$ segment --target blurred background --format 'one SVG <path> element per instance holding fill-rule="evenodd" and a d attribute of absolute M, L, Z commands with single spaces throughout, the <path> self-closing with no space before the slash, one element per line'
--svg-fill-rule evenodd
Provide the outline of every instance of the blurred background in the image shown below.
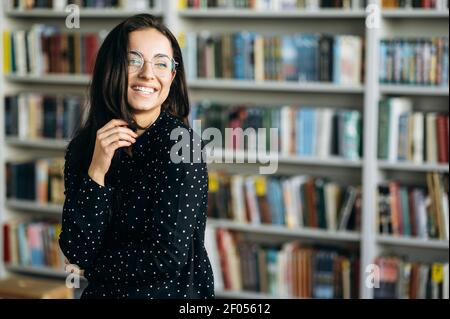
<path fill-rule="evenodd" d="M 277 129 L 278 136 L 260 133 L 256 139 L 267 151 L 248 141 L 222 141 L 223 150 L 209 166 L 208 226 L 205 241 L 214 272 L 217 298 L 449 298 L 449 229 L 448 190 L 449 154 L 448 53 L 449 13 L 447 0 L 139 0 L 135 1 L 117 0 L 2 0 L 0 10 L 2 76 L 0 80 L 0 122 L 4 124 L 0 132 L 0 276 L 0 297 L 57 298 L 78 298 L 87 281 L 81 279 L 79 289 L 72 289 L 66 283 L 63 258 L 57 243 L 64 195 L 63 172 L 65 147 L 83 118 L 89 81 L 97 51 L 107 33 L 123 19 L 136 13 L 149 12 L 166 24 L 177 37 L 182 48 L 192 106 L 190 121 L 201 120 L 202 128 Z M 250 154 L 260 159 L 262 154 L 279 164 L 274 174 L 261 174 L 260 168 L 268 165 L 267 161 L 252 163 Z M 76 13 L 69 4 L 78 5 L 80 18 L 77 22 Z M 280 146 L 269 153 L 270 144 Z"/>

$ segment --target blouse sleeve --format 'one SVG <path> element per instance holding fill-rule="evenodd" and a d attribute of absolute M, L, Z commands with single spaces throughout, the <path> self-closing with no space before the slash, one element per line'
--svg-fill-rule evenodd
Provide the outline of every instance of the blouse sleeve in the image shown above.
<path fill-rule="evenodd" d="M 93 268 L 85 271 L 86 278 L 102 282 L 123 282 L 146 283 L 165 279 L 177 275 L 182 268 L 188 263 L 189 250 L 192 244 L 195 229 L 199 227 L 206 217 L 208 182 L 207 168 L 202 156 L 197 156 L 200 162 L 176 164 L 169 160 L 159 175 L 155 204 L 152 208 L 152 218 L 147 238 L 126 248 L 108 249 L 98 257 Z"/>
<path fill-rule="evenodd" d="M 62 251 L 71 264 L 75 264 L 82 269 L 86 269 L 91 267 L 101 247 L 107 226 L 108 217 L 113 194 L 113 188 L 101 186 L 89 177 L 87 173 L 77 172 L 74 168 L 70 145 L 65 156 L 64 178 L 65 192 L 65 199 L 62 216 L 62 229 L 59 239 L 59 245 Z"/>

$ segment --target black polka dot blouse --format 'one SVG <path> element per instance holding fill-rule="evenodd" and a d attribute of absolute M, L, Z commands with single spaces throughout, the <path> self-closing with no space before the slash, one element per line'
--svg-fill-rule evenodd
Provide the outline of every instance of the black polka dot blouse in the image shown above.
<path fill-rule="evenodd" d="M 84 270 L 89 284 L 83 292 L 82 298 L 214 298 L 214 283 L 212 270 L 204 244 L 204 234 L 207 215 L 208 177 L 206 164 L 202 156 L 194 151 L 195 147 L 203 146 L 198 135 L 169 113 L 162 111 L 156 121 L 139 136 L 130 153 L 123 148 L 119 148 L 120 155 L 119 165 L 112 166 L 105 177 L 105 186 L 101 186 L 91 179 L 88 174 L 74 171 L 70 146 L 66 153 L 64 174 L 66 195 L 62 218 L 62 230 L 59 240 L 60 248 L 69 261 Z M 170 159 L 171 147 L 184 138 L 182 132 L 177 140 L 171 140 L 172 129 L 185 128 L 191 145 L 189 149 L 190 161 L 175 162 Z"/>

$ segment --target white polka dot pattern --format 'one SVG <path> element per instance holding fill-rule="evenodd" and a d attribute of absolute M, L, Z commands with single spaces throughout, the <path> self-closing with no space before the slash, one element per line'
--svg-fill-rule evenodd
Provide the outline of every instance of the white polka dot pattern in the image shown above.
<path fill-rule="evenodd" d="M 59 241 L 61 249 L 70 261 L 84 269 L 89 284 L 83 293 L 83 298 L 214 298 L 214 281 L 211 266 L 204 245 L 204 234 L 207 216 L 208 176 L 206 164 L 199 154 L 193 154 L 193 142 L 198 147 L 204 146 L 200 138 L 175 117 L 163 111 L 155 122 L 136 140 L 130 157 L 124 150 L 120 149 L 120 164 L 110 170 L 105 178 L 106 187 L 100 186 L 87 175 L 74 171 L 71 164 L 71 148 L 66 152 L 65 183 L 66 198 L 63 211 L 62 230 Z M 182 127 L 188 129 L 191 141 L 190 154 L 200 159 L 200 163 L 175 163 L 170 160 L 170 150 L 177 141 L 170 140 L 171 130 Z M 115 195 L 119 199 L 115 205 Z"/>

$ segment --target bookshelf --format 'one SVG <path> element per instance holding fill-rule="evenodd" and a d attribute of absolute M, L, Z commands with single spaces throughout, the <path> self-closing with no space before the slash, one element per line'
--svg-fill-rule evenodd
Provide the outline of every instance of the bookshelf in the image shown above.
<path fill-rule="evenodd" d="M 234 18 L 257 19 L 300 19 L 298 18 L 307 19 L 365 19 L 365 12 L 362 10 L 351 10 L 329 9 L 322 9 L 319 11 L 292 10 L 286 11 L 273 11 L 271 12 L 248 9 L 222 9 L 218 8 L 200 9 L 192 9 L 188 8 L 179 11 L 179 16 L 185 18 L 207 19 L 224 18 Z"/>
<path fill-rule="evenodd" d="M 192 79 L 188 83 L 192 100 L 219 98 L 228 102 L 246 102 L 238 99 L 262 96 L 281 101 L 285 98 L 321 102 L 327 100 L 344 105 L 353 101 L 361 101 L 363 117 L 364 156 L 361 160 L 353 161 L 337 158 L 320 158 L 279 155 L 279 167 L 289 166 L 292 172 L 302 172 L 312 167 L 338 175 L 348 176 L 352 179 L 358 179 L 363 187 L 361 232 L 332 232 L 316 229 L 290 229 L 278 226 L 241 224 L 230 220 L 209 220 L 209 227 L 229 229 L 248 234 L 264 235 L 270 238 L 298 239 L 320 243 L 338 243 L 359 247 L 361 261 L 360 298 L 373 298 L 373 291 L 365 286 L 365 266 L 372 263 L 376 257 L 386 251 L 403 249 L 407 254 L 429 256 L 425 259 L 435 259 L 448 262 L 449 245 L 447 241 L 379 235 L 376 229 L 376 199 L 374 195 L 380 182 L 389 177 L 391 173 L 407 178 L 429 172 L 449 173 L 448 165 L 424 163 L 419 165 L 406 162 L 391 162 L 378 159 L 377 141 L 378 133 L 378 104 L 381 98 L 392 96 L 405 96 L 442 105 L 442 111 L 448 112 L 449 87 L 432 87 L 405 85 L 380 84 L 378 80 L 379 72 L 378 67 L 380 39 L 389 36 L 410 36 L 417 25 L 421 26 L 420 36 L 448 35 L 448 10 L 394 9 L 381 12 L 381 29 L 365 27 L 366 12 L 362 10 L 344 10 L 324 9 L 312 11 L 254 11 L 246 9 L 186 9 L 178 10 L 176 1 L 158 1 L 156 10 L 147 11 L 162 18 L 173 32 L 209 30 L 213 32 L 234 31 L 242 29 L 271 31 L 280 34 L 316 30 L 326 32 L 331 26 L 337 30 L 332 33 L 354 34 L 365 36 L 365 84 L 350 86 L 338 85 L 331 83 L 306 83 L 218 79 Z M 0 85 L 0 124 L 4 121 L 4 104 L 3 97 L 6 93 L 20 91 L 32 86 L 37 89 L 48 88 L 54 91 L 69 90 L 83 93 L 89 82 L 89 75 L 53 75 L 37 76 L 4 75 Z M 28 140 L 6 137 L 2 129 L 0 133 L 0 164 L 3 168 L 6 159 L 17 155 L 28 157 L 36 150 L 61 154 L 67 141 L 42 139 Z M 0 222 L 19 212 L 57 216 L 63 211 L 61 205 L 43 205 L 32 202 L 6 199 L 4 169 L 0 173 Z M 38 20 L 52 22 L 65 17 L 65 13 L 51 10 L 32 10 L 28 11 L 8 10 L 3 5 L 0 9 L 0 31 L 8 25 L 25 27 Z M 121 10 L 100 10 L 82 9 L 81 15 L 85 24 L 96 26 L 118 21 L 131 13 Z M 66 275 L 47 269 L 7 266 L 0 263 L 0 274 L 4 275 L 6 271 L 27 273 L 37 275 L 54 275 L 63 279 Z M 274 298 L 278 297 L 259 293 L 217 290 L 216 297 L 231 298 Z M 225 157 L 246 158 L 242 153 L 224 150 Z M 0 48 L 0 61 L 2 61 L 3 48 Z M 376 5 L 380 0 L 369 0 Z M 270 30 L 267 21 L 271 23 Z"/>
<path fill-rule="evenodd" d="M 37 9 L 29 10 L 11 9 L 6 11 L 6 16 L 10 18 L 20 19 L 41 18 L 57 19 L 66 17 L 68 13 L 49 9 Z M 98 19 L 125 18 L 135 13 L 135 11 L 118 9 L 93 9 L 85 8 L 80 10 L 80 14 L 81 18 Z M 162 17 L 163 13 L 159 8 L 154 9 L 146 10 L 146 12 L 153 15 L 158 17 Z"/>

